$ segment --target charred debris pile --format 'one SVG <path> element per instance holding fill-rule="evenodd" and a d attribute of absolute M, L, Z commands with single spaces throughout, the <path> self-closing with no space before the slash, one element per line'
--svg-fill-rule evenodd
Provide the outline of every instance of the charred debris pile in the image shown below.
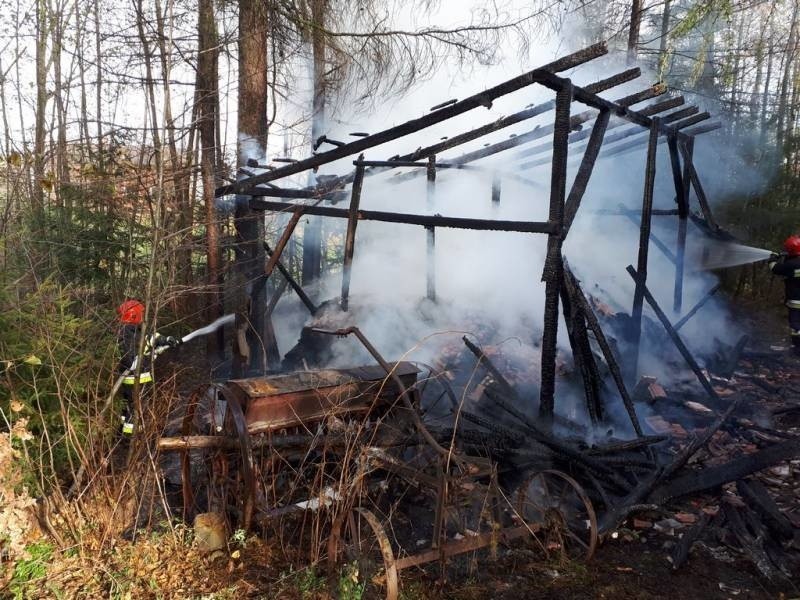
<path fill-rule="evenodd" d="M 219 196 L 234 194 L 247 199 L 236 218 L 240 243 L 239 268 L 255 285 L 249 289 L 248 312 L 237 315 L 238 353 L 234 362 L 234 379 L 250 375 L 247 365 L 280 364 L 270 320 L 276 302 L 264 299 L 264 281 L 278 271 L 309 311 L 312 319 L 283 363 L 290 370 L 326 368 L 334 333 L 358 335 L 387 374 L 393 369 L 353 325 L 359 325 L 350 306 L 350 285 L 358 223 L 371 220 L 425 228 L 428 266 L 425 276 L 428 301 L 437 302 L 434 257 L 438 227 L 547 235 L 547 252 L 540 277 L 546 286 L 542 338 L 514 354 L 469 337 L 443 351 L 436 364 L 418 366 L 422 374 L 414 384 L 396 379 L 394 389 L 411 408 L 409 388 L 421 402 L 411 419 L 417 435 L 435 449 L 449 448 L 457 454 L 490 465 L 500 489 L 514 491 L 529 474 L 557 472 L 568 480 L 586 508 L 576 531 L 592 528 L 592 533 L 579 541 L 590 556 L 597 536 L 614 535 L 623 527 L 682 530 L 672 558 L 676 568 L 685 560 L 694 542 L 715 538 L 749 557 L 763 575 L 776 580 L 797 572 L 797 498 L 792 475 L 800 455 L 798 437 L 769 427 L 769 410 L 795 411 L 796 405 L 777 409 L 764 400 L 777 393 L 774 384 L 746 363 L 746 339 L 698 362 L 681 336 L 681 330 L 718 288 L 688 310 L 682 305 L 687 227 L 692 223 L 702 234 L 725 240 L 728 235 L 716 223 L 692 157 L 695 137 L 719 127 L 708 115 L 658 84 L 609 101 L 599 94 L 641 76 L 637 67 L 582 87 L 557 74 L 606 54 L 603 43 L 584 49 L 470 97 L 437 106 L 421 117 L 347 143 L 324 139 L 333 149 L 282 165 L 249 165 L 260 170 L 216 191 Z M 647 156 L 641 212 L 607 211 L 636 221 L 640 232 L 637 264 L 626 268 L 635 285 L 630 312 L 612 310 L 598 297 L 588 294 L 561 254 L 598 159 L 645 148 Z M 551 167 L 548 219 L 541 222 L 465 218 L 360 209 L 360 200 L 369 188 L 369 176 L 395 169 L 407 169 L 399 178 L 425 177 L 431 203 L 435 200 L 437 172 L 455 169 L 489 170 L 494 181 L 486 202 L 502 203 L 501 180 L 509 176 L 525 182 L 524 176 L 481 166 L 480 159 L 500 154 L 521 162 L 520 167 L 549 163 Z M 340 298 L 317 305 L 280 260 L 300 219 L 307 214 L 347 221 Z M 406 154 L 379 161 L 364 160 L 364 151 L 446 121 L 532 84 L 554 90 L 556 99 L 532 106 Z M 674 264 L 674 292 L 669 316 L 648 288 L 648 253 L 653 245 Z M 554 121 L 442 162 L 441 153 L 552 110 Z M 665 386 L 640 371 L 638 360 L 642 346 L 663 348 L 663 360 L 694 381 Z M 653 204 L 656 157 L 661 143 L 666 141 L 675 193 L 675 207 L 656 209 Z M 339 177 L 319 177 L 317 186 L 302 189 L 279 187 L 277 181 L 352 156 L 355 171 Z M 277 437 L 256 444 L 246 397 L 241 398 L 235 433 L 248 462 L 255 447 L 277 444 Z M 265 210 L 291 215 L 274 248 L 266 244 L 258 217 Z M 673 247 L 651 235 L 652 219 L 677 219 L 677 238 Z M 258 501 L 252 466 L 245 468 L 245 523 L 250 523 Z M 430 480 L 438 493 L 437 528 L 441 521 L 449 466 Z M 567 167 L 570 151 L 585 140 L 577 174 L 568 190 Z M 564 361 L 558 352 L 559 316 L 564 319 L 572 361 Z M 382 459 L 385 469 L 408 475 L 400 456 Z M 162 441 L 162 448 L 184 449 L 202 446 L 176 438 Z M 425 553 L 405 560 L 398 568 L 428 560 Z M 447 554 L 433 543 L 431 556 L 442 558 Z M 532 144 L 547 135 L 553 143 Z M 348 209 L 331 205 L 349 199 Z M 645 304 L 656 318 L 645 316 Z"/>

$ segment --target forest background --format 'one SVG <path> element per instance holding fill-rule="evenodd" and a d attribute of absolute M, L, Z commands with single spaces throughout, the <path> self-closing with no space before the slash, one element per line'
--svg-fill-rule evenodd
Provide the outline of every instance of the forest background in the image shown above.
<path fill-rule="evenodd" d="M 220 210 L 213 189 L 245 173 L 249 159 L 262 164 L 276 157 L 303 157 L 322 134 L 390 108 L 420 90 L 447 89 L 440 79 L 480 81 L 476 74 L 494 73 L 493 83 L 599 40 L 722 118 L 723 129 L 714 134 L 730 141 L 740 162 L 717 165 L 716 179 L 734 178 L 742 167 L 759 181 L 714 198 L 721 222 L 752 245 L 776 249 L 798 222 L 800 66 L 797 0 L 609 0 L 470 3 L 447 0 L 133 0 L 121 4 L 107 0 L 7 0 L 0 17 L 0 434 L 0 580 L 22 594 L 40 574 L 44 558 L 67 547 L 84 558 L 87 516 L 104 514 L 91 537 L 100 553 L 115 526 L 126 483 L 90 490 L 85 482 L 102 469 L 112 443 L 108 397 L 115 369 L 114 307 L 131 295 L 147 302 L 147 326 L 178 333 L 227 313 L 238 301 L 233 270 L 236 241 L 233 215 Z M 341 269 L 341 230 L 312 219 L 304 222 L 284 260 L 295 277 L 311 288 L 328 272 Z M 723 279 L 731 297 L 773 305 L 779 291 L 759 264 L 725 271 Z M 59 514 L 44 542 L 39 536 L 43 514 Z M 278 230 L 279 218 L 265 223 L 268 238 Z M 208 338 L 209 356 L 219 352 L 215 338 Z M 431 94 L 430 105 L 448 98 Z"/>

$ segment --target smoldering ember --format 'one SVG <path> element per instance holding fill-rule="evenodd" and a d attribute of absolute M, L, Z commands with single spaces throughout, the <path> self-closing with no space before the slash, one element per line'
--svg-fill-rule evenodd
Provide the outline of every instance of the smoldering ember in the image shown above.
<path fill-rule="evenodd" d="M 761 34 L 757 63 L 737 54 L 730 102 L 670 75 L 668 42 L 713 10 L 693 7 L 661 7 L 635 1 L 627 17 L 628 54 L 614 52 L 615 38 L 590 44 L 493 85 L 476 80 L 464 97 L 425 97 L 426 109 L 372 107 L 326 120 L 323 79 L 370 74 L 335 39 L 369 37 L 335 31 L 328 3 L 238 5 L 237 171 L 227 173 L 217 65 L 220 55 L 214 2 L 200 0 L 188 142 L 171 111 L 173 4 L 148 23 L 138 1 L 137 24 L 147 70 L 142 141 L 102 127 L 100 53 L 97 49 L 97 140 L 85 120 L 70 143 L 66 103 L 87 109 L 87 100 L 67 99 L 56 71 L 55 121 L 49 125 L 45 52 L 59 47 L 52 31 L 37 34 L 35 144 L 16 146 L 7 114 L 26 115 L 0 95 L 6 131 L 1 305 L 0 589 L 11 597 L 295 598 L 788 597 L 797 594 L 800 551 L 800 245 L 795 216 L 797 61 L 793 54 L 773 59 L 777 46 Z M 292 125 L 286 127 L 281 154 L 267 134 L 279 119 L 278 67 L 295 37 L 314 57 L 310 150 L 290 147 Z M 468 28 L 372 33 L 405 41 L 399 52 L 437 52 L 409 38 L 480 51 Z M 760 172 L 741 141 L 745 120 L 764 144 L 785 145 L 777 176 Z M 664 20 L 659 68 L 637 58 L 646 10 Z M 740 47 L 759 5 L 736 7 Z M 773 142 L 763 95 L 783 97 Z M 743 221 L 770 213 L 770 237 L 753 235 Z M 797 5 L 793 6 L 789 46 L 797 47 Z M 789 319 L 765 307 L 767 298 L 788 307 Z M 56 20 L 66 18 L 61 8 L 36 6 Z M 486 28 L 500 34 L 523 25 L 499 23 Z M 783 194 L 774 207 L 765 201 L 771 186 Z M 414 92 L 389 87 L 396 103 Z M 160 59 L 161 89 L 150 71 Z M 383 93 L 376 82 L 363 97 Z"/>

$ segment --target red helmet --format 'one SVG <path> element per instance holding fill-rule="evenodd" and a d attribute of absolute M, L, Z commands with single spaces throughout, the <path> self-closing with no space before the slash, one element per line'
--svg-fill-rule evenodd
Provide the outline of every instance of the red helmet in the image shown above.
<path fill-rule="evenodd" d="M 800 256 L 800 236 L 792 235 L 785 240 L 784 245 L 784 250 L 787 252 L 789 256 Z"/>
<path fill-rule="evenodd" d="M 121 323 L 137 325 L 141 323 L 143 319 L 145 308 L 143 304 L 137 300 L 125 300 L 117 309 L 117 310 Z"/>

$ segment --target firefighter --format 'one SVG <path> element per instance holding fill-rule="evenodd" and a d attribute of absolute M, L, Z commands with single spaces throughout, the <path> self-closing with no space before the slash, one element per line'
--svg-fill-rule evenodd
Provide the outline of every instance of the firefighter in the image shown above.
<path fill-rule="evenodd" d="M 788 319 L 792 343 L 795 353 L 800 354 L 800 236 L 792 235 L 784 241 L 784 252 L 779 255 L 773 254 L 768 264 L 773 274 L 785 277 L 785 302 L 788 309 Z"/>
<path fill-rule="evenodd" d="M 130 299 L 122 303 L 117 310 L 121 325 L 118 338 L 121 354 L 119 370 L 122 381 L 122 392 L 125 404 L 121 418 L 122 424 L 122 434 L 127 435 L 132 435 L 134 427 L 133 420 L 133 397 L 134 387 L 137 381 L 136 374 L 136 359 L 143 330 L 142 325 L 145 308 L 143 304 L 137 300 Z M 181 342 L 176 338 L 155 333 L 145 340 L 144 353 L 138 379 L 141 394 L 142 387 L 153 382 L 151 368 L 153 357 L 168 347 L 175 347 Z"/>

